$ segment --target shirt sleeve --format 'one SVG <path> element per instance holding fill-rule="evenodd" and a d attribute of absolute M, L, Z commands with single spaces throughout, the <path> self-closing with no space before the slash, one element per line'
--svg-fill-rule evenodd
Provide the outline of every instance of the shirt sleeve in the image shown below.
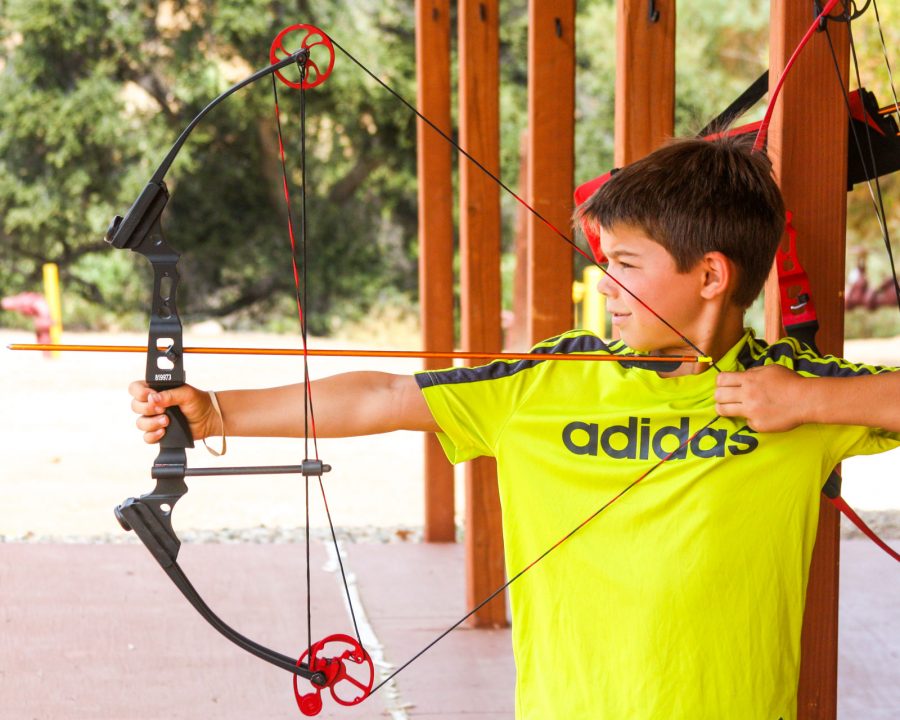
<path fill-rule="evenodd" d="M 498 360 L 487 365 L 473 368 L 453 368 L 437 371 L 426 371 L 416 374 L 416 379 L 432 414 L 441 429 L 438 438 L 449 460 L 454 464 L 480 456 L 495 456 L 499 438 L 509 420 L 529 395 L 546 364 L 526 361 L 510 362 Z"/>
<path fill-rule="evenodd" d="M 837 464 L 846 458 L 858 455 L 868 455 L 880 453 L 900 446 L 900 433 L 864 426 L 821 425 L 833 464 Z M 900 368 L 862 364 L 833 356 L 818 356 L 802 346 L 793 361 L 793 369 L 803 375 L 810 377 L 853 377 L 898 372 Z"/>

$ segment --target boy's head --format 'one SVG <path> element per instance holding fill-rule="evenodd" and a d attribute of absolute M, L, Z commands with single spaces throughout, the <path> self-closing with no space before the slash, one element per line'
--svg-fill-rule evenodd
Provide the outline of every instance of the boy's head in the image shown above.
<path fill-rule="evenodd" d="M 720 252 L 734 264 L 737 276 L 733 291 L 733 302 L 743 308 L 749 306 L 761 290 L 771 267 L 785 224 L 785 210 L 781 194 L 772 176 L 770 163 L 762 153 L 752 153 L 746 139 L 725 137 L 717 140 L 687 139 L 674 141 L 620 170 L 577 209 L 576 218 L 594 231 L 615 230 L 618 225 L 634 227 L 665 248 L 672 257 L 679 272 L 687 272 L 708 252 Z"/>

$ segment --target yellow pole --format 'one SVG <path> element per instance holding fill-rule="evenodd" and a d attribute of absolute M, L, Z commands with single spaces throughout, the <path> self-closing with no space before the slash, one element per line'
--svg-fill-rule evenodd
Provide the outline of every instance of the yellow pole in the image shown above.
<path fill-rule="evenodd" d="M 584 327 L 584 306 L 583 304 L 585 292 L 585 286 L 581 281 L 575 280 L 572 284 L 572 301 L 574 308 L 574 327 L 579 328 Z"/>
<path fill-rule="evenodd" d="M 602 338 L 607 338 L 606 321 L 606 308 L 605 297 L 597 289 L 598 284 L 602 278 L 603 271 L 597 266 L 589 266 L 584 269 L 583 276 L 583 327 L 593 332 Z"/>
<path fill-rule="evenodd" d="M 61 303 L 59 283 L 58 266 L 54 263 L 44 263 L 43 268 L 44 293 L 51 317 L 50 338 L 51 344 L 60 344 L 62 331 L 62 324 Z M 51 357 L 59 357 L 60 352 L 53 352 Z"/>

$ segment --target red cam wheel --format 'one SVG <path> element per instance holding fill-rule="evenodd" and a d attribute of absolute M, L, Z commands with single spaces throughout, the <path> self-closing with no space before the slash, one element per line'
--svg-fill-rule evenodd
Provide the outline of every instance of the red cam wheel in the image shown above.
<path fill-rule="evenodd" d="M 312 691 L 304 694 L 299 687 L 300 678 L 295 675 L 293 680 L 295 696 L 299 710 L 306 716 L 317 715 L 323 707 L 321 692 L 327 688 L 336 703 L 346 706 L 357 705 L 367 698 L 371 692 L 374 682 L 374 667 L 370 656 L 354 637 L 342 634 L 335 634 L 324 638 L 314 644 L 302 654 L 298 661 L 298 665 L 305 662 L 313 673 L 321 673 L 326 677 L 323 685 L 312 684 Z"/>
<path fill-rule="evenodd" d="M 306 24 L 296 24 L 285 28 L 274 39 L 270 48 L 270 60 L 273 64 L 290 56 L 301 49 L 308 49 L 310 53 L 305 65 L 304 77 L 298 82 L 290 81 L 279 70 L 274 73 L 283 84 L 295 89 L 309 89 L 322 84 L 331 74 L 335 59 L 334 47 L 329 37 L 317 27 Z"/>

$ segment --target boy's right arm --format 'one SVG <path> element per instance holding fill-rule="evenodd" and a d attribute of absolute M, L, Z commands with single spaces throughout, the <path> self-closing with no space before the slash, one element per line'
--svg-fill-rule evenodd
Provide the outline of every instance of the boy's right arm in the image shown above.
<path fill-rule="evenodd" d="M 316 432 L 319 437 L 346 437 L 381 433 L 397 430 L 439 431 L 438 427 L 413 376 L 373 372 L 353 372 L 316 380 L 311 383 Z M 220 391 L 216 393 L 228 436 L 299 437 L 304 436 L 304 384 L 299 384 L 265 389 Z M 221 424 L 207 393 L 188 385 L 159 392 L 150 390 L 144 382 L 136 381 L 129 386 L 133 411 L 138 414 L 137 427 L 142 430 L 147 443 L 160 442 L 168 422 L 164 408 L 178 405 L 189 422 L 194 440 L 222 434 Z"/>

